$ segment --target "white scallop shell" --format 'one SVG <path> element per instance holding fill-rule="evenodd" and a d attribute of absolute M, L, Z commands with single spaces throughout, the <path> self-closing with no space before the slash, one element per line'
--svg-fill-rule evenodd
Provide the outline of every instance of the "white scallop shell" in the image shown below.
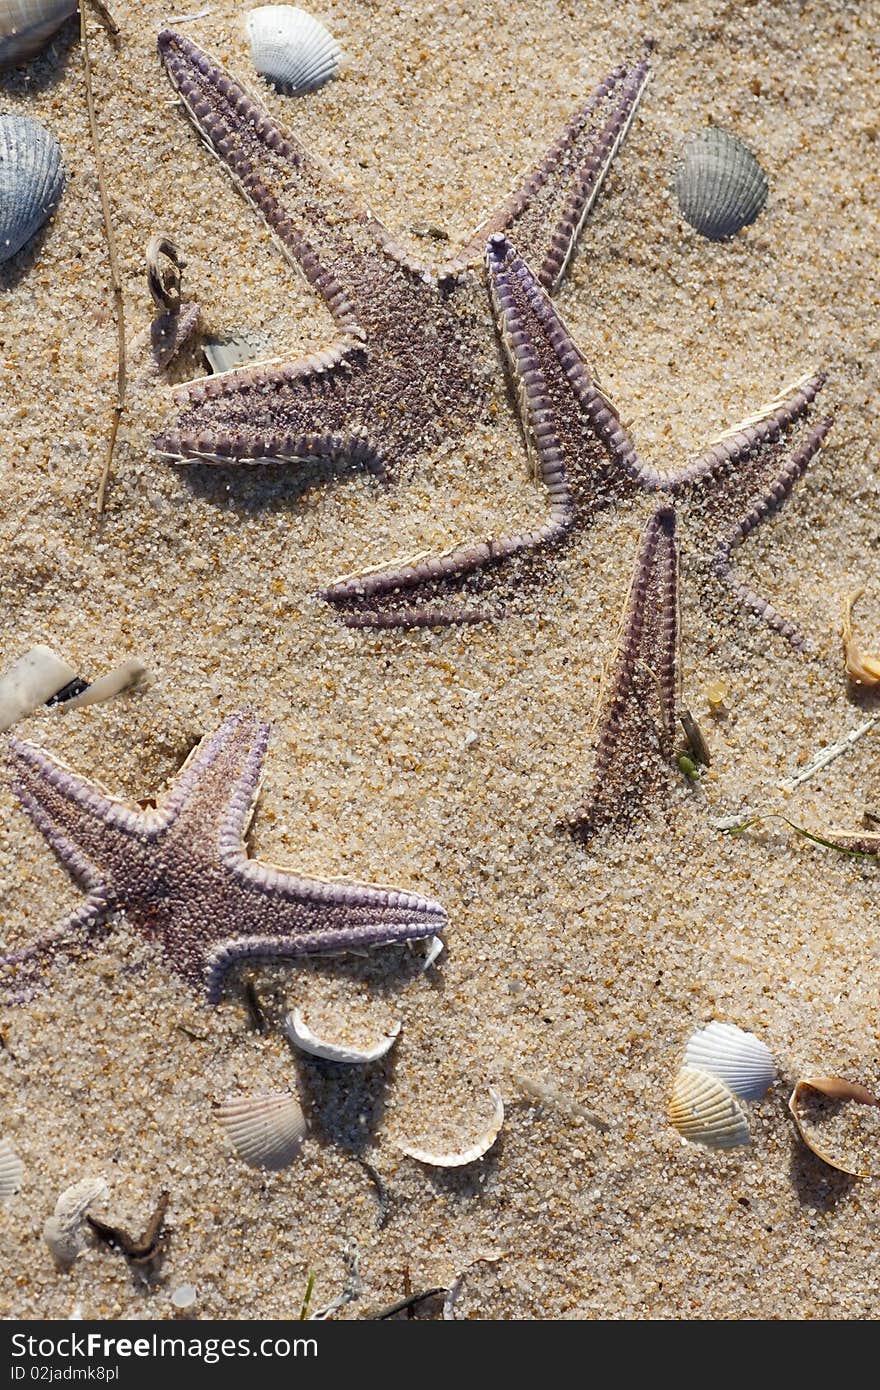
<path fill-rule="evenodd" d="M 14 663 L 0 678 L 0 732 L 4 731 L 37 708 L 75 679 L 77 672 L 47 647 L 39 645 L 32 648 Z"/>
<path fill-rule="evenodd" d="M 754 1035 L 729 1024 L 713 1022 L 692 1035 L 687 1044 L 684 1059 L 685 1065 L 702 1069 L 722 1080 L 740 1099 L 757 1100 L 763 1096 L 776 1077 L 776 1067 L 770 1049 Z"/>
<path fill-rule="evenodd" d="M 59 27 L 77 8 L 78 0 L 0 0 L 0 69 L 20 63 L 33 56 L 44 46 Z"/>
<path fill-rule="evenodd" d="M 727 1149 L 748 1144 L 750 1137 L 747 1119 L 734 1094 L 724 1083 L 710 1073 L 694 1067 L 683 1067 L 676 1076 L 668 1104 L 667 1114 L 670 1122 L 686 1140 L 712 1148 Z"/>
<path fill-rule="evenodd" d="M 0 115 L 0 263 L 9 259 L 19 251 L 46 220 L 60 197 L 64 183 L 60 145 L 46 129 L 30 117 L 14 114 Z"/>
<path fill-rule="evenodd" d="M 132 658 L 98 678 L 77 695 L 57 706 L 59 710 L 69 710 L 106 701 L 139 684 L 147 674 L 146 667 L 138 658 Z"/>
<path fill-rule="evenodd" d="M 327 29 L 315 18 L 300 8 L 288 5 L 265 5 L 251 11 L 246 22 L 246 31 L 250 43 L 252 60 L 257 71 L 292 95 L 302 95 L 321 86 L 335 75 L 341 59 L 340 47 Z"/>
<path fill-rule="evenodd" d="M 24 1170 L 24 1165 L 22 1161 L 14 1152 L 6 1140 L 0 1140 L 0 1202 L 4 1201 L 16 1194 L 20 1188 Z"/>
<path fill-rule="evenodd" d="M 293 1044 L 308 1054 L 333 1062 L 353 1064 L 369 1064 L 385 1056 L 397 1040 L 402 1026 L 399 1021 L 372 1049 L 360 1050 L 320 1038 L 306 1025 L 301 1008 L 297 1008 L 284 1018 L 284 1032 Z"/>
<path fill-rule="evenodd" d="M 91 1204 L 107 1193 L 107 1185 L 104 1179 L 90 1177 L 81 1180 L 63 1192 L 56 1202 L 54 1214 L 47 1219 L 43 1229 L 43 1235 L 57 1263 L 64 1267 L 71 1265 L 85 1248 L 82 1229 L 86 1213 Z"/>
<path fill-rule="evenodd" d="M 494 1113 L 485 1131 L 472 1145 L 460 1150 L 440 1153 L 398 1142 L 396 1147 L 407 1156 L 427 1165 L 446 1168 L 463 1166 L 483 1157 L 493 1146 L 503 1125 L 505 1115 L 502 1097 L 496 1090 L 490 1088 L 489 1094 L 494 1106 Z"/>
<path fill-rule="evenodd" d="M 756 158 L 739 139 L 716 127 L 709 127 L 690 140 L 683 149 L 675 174 L 675 189 L 682 215 L 692 227 L 709 240 L 726 240 L 755 220 L 765 206 L 768 190 L 767 178 Z"/>
<path fill-rule="evenodd" d="M 217 1110 L 217 1117 L 229 1136 L 239 1156 L 248 1164 L 272 1170 L 279 1170 L 289 1165 L 296 1157 L 307 1130 L 306 1120 L 296 1096 L 290 1092 L 284 1092 L 241 1097 L 228 1100 Z"/>

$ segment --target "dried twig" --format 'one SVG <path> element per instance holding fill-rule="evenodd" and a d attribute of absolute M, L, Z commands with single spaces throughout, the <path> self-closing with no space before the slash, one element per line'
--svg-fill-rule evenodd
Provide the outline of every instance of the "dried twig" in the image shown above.
<path fill-rule="evenodd" d="M 394 1304 L 370 1315 L 371 1320 L 385 1320 L 393 1317 L 401 1312 L 406 1311 L 431 1298 L 442 1295 L 446 1296 L 449 1291 L 443 1287 L 434 1287 L 419 1292 L 413 1293 Z"/>
<path fill-rule="evenodd" d="M 880 722 L 880 713 L 873 715 L 866 721 L 837 742 L 822 750 L 797 773 L 779 784 L 780 788 L 785 791 L 792 791 L 838 757 L 848 751 L 851 747 Z"/>
<path fill-rule="evenodd" d="M 124 407 L 127 380 L 124 305 L 122 287 L 105 177 L 98 135 L 91 76 L 91 67 L 88 44 L 86 6 L 83 2 L 80 6 L 80 27 L 87 105 L 91 137 L 95 156 L 98 184 L 107 246 L 117 327 L 117 363 L 116 394 L 110 431 L 96 499 L 96 510 L 99 518 L 103 515 L 107 488 L 119 426 Z M 91 0 L 110 33 L 119 33 L 118 27 L 100 0 Z"/>

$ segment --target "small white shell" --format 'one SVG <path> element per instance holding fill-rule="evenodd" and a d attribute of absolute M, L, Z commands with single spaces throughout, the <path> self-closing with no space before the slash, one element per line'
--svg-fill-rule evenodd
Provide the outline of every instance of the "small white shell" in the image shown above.
<path fill-rule="evenodd" d="M 301 1009 L 297 1008 L 286 1016 L 283 1025 L 286 1036 L 301 1050 L 314 1056 L 333 1062 L 355 1064 L 369 1064 L 385 1056 L 397 1040 L 402 1026 L 399 1021 L 372 1049 L 358 1050 L 349 1046 L 341 1045 L 319 1037 L 310 1030 L 306 1024 Z"/>
<path fill-rule="evenodd" d="M 144 665 L 138 658 L 132 658 L 89 684 L 85 690 L 58 706 L 60 710 L 69 710 L 106 701 L 140 683 L 147 673 Z"/>
<path fill-rule="evenodd" d="M 764 1094 L 777 1076 L 775 1062 L 767 1046 L 754 1035 L 729 1024 L 713 1022 L 692 1035 L 687 1044 L 684 1060 L 686 1066 L 700 1068 L 721 1080 L 741 1099 L 758 1101 Z"/>
<path fill-rule="evenodd" d="M 709 240 L 726 240 L 755 220 L 765 206 L 768 190 L 766 175 L 753 154 L 739 139 L 716 127 L 709 127 L 690 140 L 683 149 L 675 174 L 675 189 L 682 215 L 691 226 Z"/>
<path fill-rule="evenodd" d="M 174 1289 L 171 1295 L 171 1303 L 174 1308 L 179 1311 L 184 1311 L 193 1307 L 197 1301 L 197 1289 L 191 1284 L 183 1284 Z"/>
<path fill-rule="evenodd" d="M 687 1141 L 718 1149 L 727 1149 L 748 1144 L 750 1137 L 747 1119 L 733 1092 L 716 1077 L 696 1067 L 683 1067 L 676 1076 L 668 1104 L 668 1120 Z"/>
<path fill-rule="evenodd" d="M 46 220 L 60 197 L 64 186 L 64 175 L 61 163 L 61 148 L 52 135 L 36 121 L 27 116 L 8 114 L 0 116 L 0 262 L 8 260 L 23 247 Z"/>
<path fill-rule="evenodd" d="M 340 47 L 328 31 L 319 21 L 302 9 L 288 5 L 265 5 L 251 11 L 246 22 L 246 31 L 250 43 L 252 60 L 257 71 L 279 87 L 293 95 L 302 95 L 321 86 L 336 74 L 341 58 Z"/>
<path fill-rule="evenodd" d="M 228 1100 L 217 1110 L 217 1117 L 229 1136 L 239 1156 L 250 1165 L 272 1170 L 279 1170 L 289 1165 L 296 1157 L 307 1130 L 305 1117 L 295 1094 L 284 1092 L 241 1097 Z"/>
<path fill-rule="evenodd" d="M 77 672 L 47 647 L 39 645 L 31 649 L 8 669 L 0 678 L 0 733 L 37 708 L 75 679 Z"/>
<path fill-rule="evenodd" d="M 4 1201 L 16 1194 L 20 1190 L 24 1169 L 24 1165 L 22 1161 L 14 1152 L 6 1140 L 0 1140 L 0 1202 Z"/>
<path fill-rule="evenodd" d="M 397 1143 L 396 1147 L 407 1156 L 417 1161 L 431 1166 L 447 1168 L 463 1166 L 482 1158 L 493 1146 L 503 1126 L 505 1114 L 502 1096 L 495 1090 L 490 1087 L 489 1094 L 494 1106 L 494 1113 L 485 1131 L 474 1143 L 466 1148 L 451 1152 L 438 1153 L 403 1143 Z"/>
<path fill-rule="evenodd" d="M 57 1263 L 63 1267 L 71 1265 L 85 1248 L 82 1230 L 84 1219 L 89 1206 L 107 1193 L 107 1185 L 103 1178 L 85 1178 L 64 1191 L 58 1198 L 53 1215 L 48 1218 L 43 1229 L 43 1235 Z"/>
<path fill-rule="evenodd" d="M 68 16 L 72 15 L 77 8 L 78 0 L 0 0 L 0 70 L 23 62 L 37 53 L 48 41 Z"/>

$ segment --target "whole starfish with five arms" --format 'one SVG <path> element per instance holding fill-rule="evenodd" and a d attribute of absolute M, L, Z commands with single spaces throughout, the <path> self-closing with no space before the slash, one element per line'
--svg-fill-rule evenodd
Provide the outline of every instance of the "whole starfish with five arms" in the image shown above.
<path fill-rule="evenodd" d="M 565 272 L 581 229 L 634 114 L 647 79 L 647 62 L 614 71 L 572 117 L 542 160 L 453 260 L 438 267 L 417 260 L 402 248 L 374 215 L 365 209 L 217 63 L 183 35 L 164 30 L 157 43 L 171 83 L 206 144 L 268 225 L 281 251 L 322 298 L 334 320 L 338 336 L 325 350 L 296 360 L 247 366 L 173 389 L 181 411 L 174 425 L 156 440 L 157 451 L 173 461 L 200 460 L 224 464 L 324 460 L 361 464 L 383 475 L 489 418 L 503 384 L 481 260 L 490 234 L 510 231 L 544 287 L 553 290 Z"/>
<path fill-rule="evenodd" d="M 0 957 L 0 984 L 6 997 L 19 1002 L 44 983 L 48 967 L 98 943 L 97 928 L 112 911 L 120 909 L 145 938 L 158 944 L 170 967 L 194 988 L 206 987 L 210 1002 L 218 1002 L 226 972 L 241 959 L 343 952 L 434 936 L 448 925 L 441 905 L 413 892 L 368 886 L 354 881 L 307 878 L 249 859 L 244 842 L 255 809 L 270 727 L 245 711 L 227 719 L 215 733 L 199 742 L 155 809 L 138 810 L 82 778 L 38 748 L 11 737 L 8 741 L 8 757 L 20 802 L 65 867 L 87 891 L 86 900 L 54 934 L 17 953 Z"/>

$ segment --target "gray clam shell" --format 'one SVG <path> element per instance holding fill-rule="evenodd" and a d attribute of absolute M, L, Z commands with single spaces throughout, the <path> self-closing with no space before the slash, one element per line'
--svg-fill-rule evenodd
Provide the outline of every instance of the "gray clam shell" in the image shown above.
<path fill-rule="evenodd" d="M 8 260 L 18 252 L 46 220 L 61 196 L 64 184 L 61 149 L 54 137 L 36 121 L 26 116 L 11 114 L 0 116 L 0 262 Z"/>
<path fill-rule="evenodd" d="M 756 219 L 765 205 L 768 192 L 767 178 L 756 158 L 739 139 L 716 127 L 710 127 L 691 139 L 684 147 L 675 174 L 675 189 L 682 217 L 705 238 L 718 241 L 728 239 Z"/>
<path fill-rule="evenodd" d="M 38 53 L 65 21 L 77 8 L 77 0 L 0 0 L 0 70 L 23 62 Z"/>

